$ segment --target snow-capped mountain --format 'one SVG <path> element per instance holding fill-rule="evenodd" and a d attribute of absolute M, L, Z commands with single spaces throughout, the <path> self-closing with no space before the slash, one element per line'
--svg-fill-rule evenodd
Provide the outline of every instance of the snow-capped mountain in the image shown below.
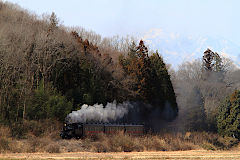
<path fill-rule="evenodd" d="M 162 55 L 166 62 L 170 64 L 175 68 L 180 64 L 185 61 L 191 61 L 195 59 L 203 57 L 203 52 L 208 48 L 215 52 L 217 52 L 221 55 L 232 59 L 236 65 L 240 67 L 240 46 L 224 38 L 216 36 L 214 37 L 192 36 L 184 35 L 173 33 L 167 33 L 160 29 L 152 29 L 141 37 L 151 49 L 156 50 Z"/>

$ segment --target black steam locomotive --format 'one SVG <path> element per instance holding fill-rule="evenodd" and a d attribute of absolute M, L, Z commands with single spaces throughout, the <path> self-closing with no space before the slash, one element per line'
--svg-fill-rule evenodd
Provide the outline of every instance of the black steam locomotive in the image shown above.
<path fill-rule="evenodd" d="M 60 136 L 64 139 L 68 139 L 75 138 L 79 139 L 79 138 L 92 136 L 103 133 L 106 134 L 115 134 L 118 132 L 123 132 L 126 134 L 134 135 L 135 136 L 139 136 L 144 135 L 145 131 L 145 129 L 144 125 L 138 124 L 119 124 L 93 123 L 65 123 L 63 129 L 60 134 Z"/>

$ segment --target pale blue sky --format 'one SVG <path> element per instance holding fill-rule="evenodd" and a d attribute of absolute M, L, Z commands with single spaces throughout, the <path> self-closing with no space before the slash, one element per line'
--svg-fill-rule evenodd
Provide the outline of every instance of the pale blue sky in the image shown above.
<path fill-rule="evenodd" d="M 240 14 L 240 0 L 37 0 L 7 0 L 10 2 L 17 3 L 22 7 L 38 14 L 55 12 L 65 26 L 81 26 L 88 30 L 92 30 L 104 36 L 123 35 L 130 34 L 128 35 L 142 34 L 153 28 L 159 28 L 169 32 L 191 35 L 201 35 L 205 36 L 217 35 L 228 39 L 236 43 L 240 44 L 240 20 L 239 22 Z"/>

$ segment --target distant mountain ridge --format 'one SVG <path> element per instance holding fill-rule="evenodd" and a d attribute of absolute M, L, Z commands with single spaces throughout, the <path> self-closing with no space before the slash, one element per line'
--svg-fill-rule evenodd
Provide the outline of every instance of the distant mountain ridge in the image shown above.
<path fill-rule="evenodd" d="M 237 66 L 240 67 L 240 46 L 224 38 L 215 36 L 214 37 L 206 36 L 207 37 L 201 36 L 197 36 L 193 37 L 174 33 L 167 33 L 160 29 L 152 29 L 141 37 L 151 49 L 156 50 L 162 55 L 166 62 L 171 64 L 176 70 L 178 66 L 185 61 L 191 61 L 195 59 L 203 57 L 203 53 L 208 47 L 215 52 L 217 52 L 221 55 L 232 59 Z"/>

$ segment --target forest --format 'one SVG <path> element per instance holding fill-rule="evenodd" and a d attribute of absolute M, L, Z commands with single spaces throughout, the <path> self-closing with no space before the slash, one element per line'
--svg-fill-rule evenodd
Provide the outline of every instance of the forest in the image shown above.
<path fill-rule="evenodd" d="M 80 32 L 58 25 L 58 19 L 54 13 L 45 19 L 39 19 L 28 14 L 23 11 L 13 10 L 2 3 L 1 10 L 1 41 L 1 61 L 1 121 L 8 123 L 20 122 L 24 120 L 38 120 L 50 118 L 63 121 L 69 112 L 77 109 L 84 104 L 92 105 L 96 103 L 104 104 L 115 101 L 119 103 L 126 101 L 138 102 L 143 104 L 150 104 L 152 109 L 159 108 L 159 110 L 163 110 L 167 102 L 174 113 L 171 118 L 176 117 L 178 108 L 177 107 L 176 98 L 170 78 L 165 64 L 162 57 L 157 53 L 148 53 L 148 49 L 141 40 L 138 44 L 125 40 L 125 53 L 123 48 L 117 48 L 116 45 L 120 45 L 120 39 L 118 44 L 111 44 L 112 40 L 102 39 L 104 40 L 94 41 L 98 35 L 84 31 Z M 145 119 L 151 118 L 146 113 Z M 81 35 L 86 35 L 90 38 L 85 38 Z"/>
<path fill-rule="evenodd" d="M 50 15 L 38 16 L 10 3 L 0 1 L 0 125 L 9 128 L 11 137 L 24 138 L 27 130 L 37 136 L 46 131 L 32 127 L 37 124 L 43 128 L 44 123 L 58 126 L 62 124 L 69 113 L 81 109 L 82 105 L 106 104 L 114 102 L 121 103 L 128 102 L 135 106 L 123 120 L 130 122 L 144 122 L 157 130 L 169 132 L 206 132 L 240 139 L 240 122 L 238 118 L 240 114 L 240 70 L 231 59 L 222 56 L 215 52 L 208 49 L 202 54 L 202 58 L 189 62 L 185 62 L 179 66 L 177 70 L 166 64 L 161 54 L 146 46 L 144 41 L 133 38 L 116 36 L 109 38 L 105 38 L 94 32 L 78 27 L 67 27 L 62 25 L 54 12 Z M 137 120 L 131 117 L 137 113 Z"/>

